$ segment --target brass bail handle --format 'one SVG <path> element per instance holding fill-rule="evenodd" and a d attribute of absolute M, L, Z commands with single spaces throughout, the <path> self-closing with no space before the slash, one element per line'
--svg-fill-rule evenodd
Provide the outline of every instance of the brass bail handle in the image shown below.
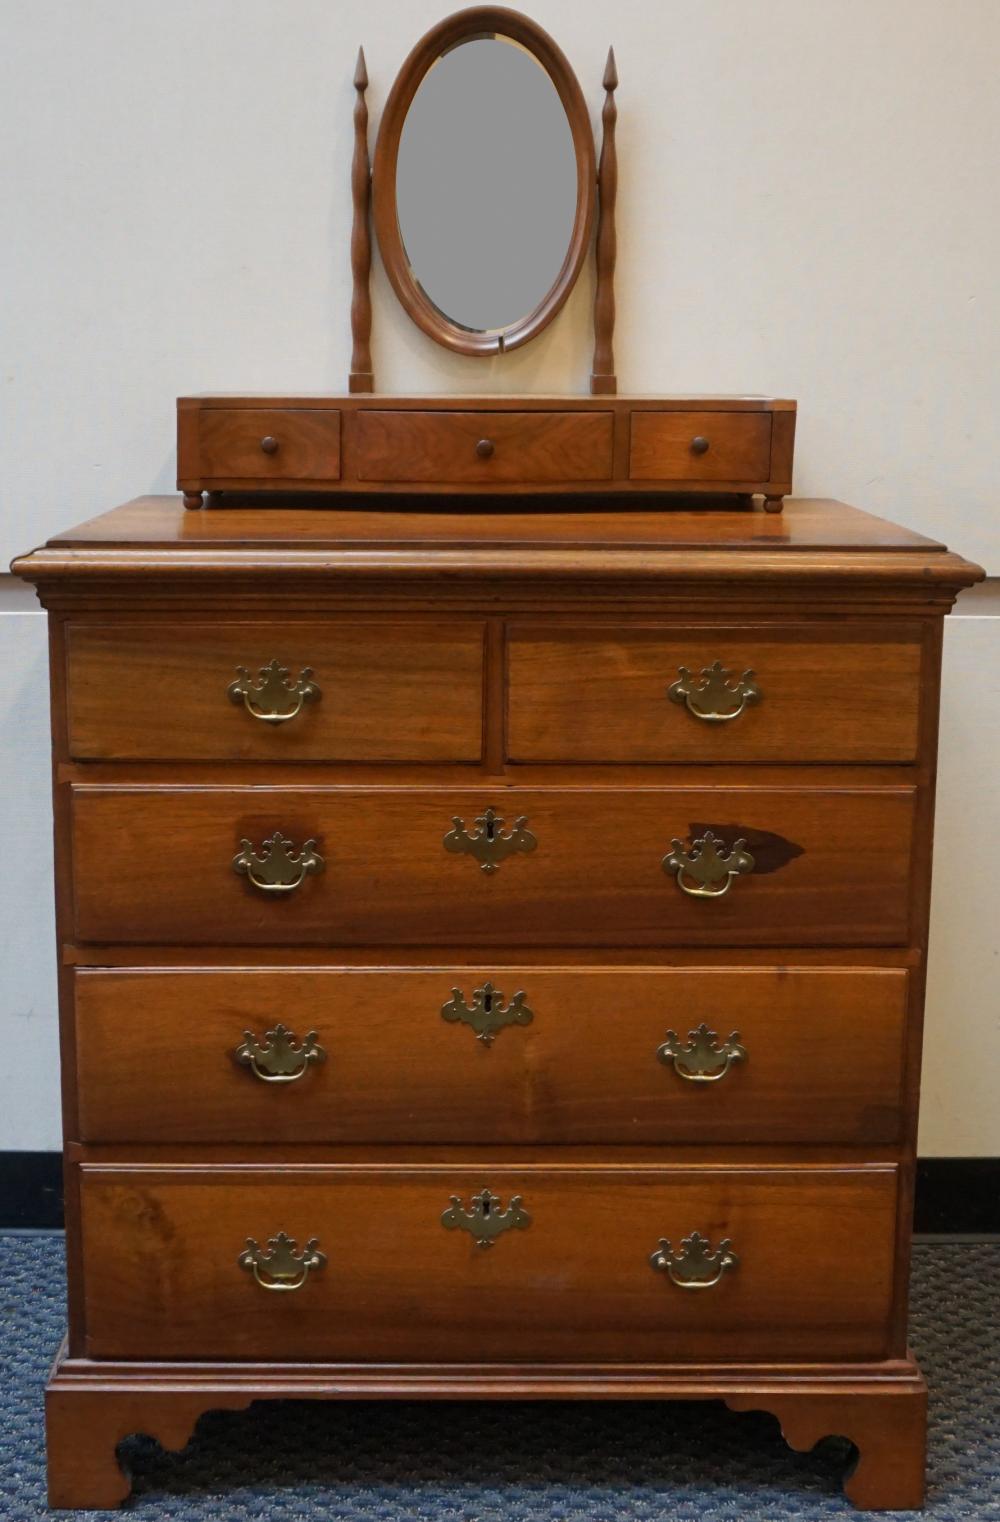
<path fill-rule="evenodd" d="M 241 848 L 232 861 L 234 872 L 247 877 L 250 883 L 261 892 L 276 894 L 291 892 L 300 886 L 307 875 L 323 872 L 325 865 L 324 859 L 315 848 L 315 839 L 306 840 L 298 851 L 294 850 L 292 841 L 284 837 L 280 829 L 271 837 L 264 840 L 258 852 L 249 839 L 243 838 L 240 843 Z"/>
<path fill-rule="evenodd" d="M 270 1084 L 284 1084 L 301 1080 L 310 1066 L 326 1060 L 326 1051 L 318 1042 L 316 1030 L 309 1031 L 300 1044 L 288 1028 L 280 1023 L 265 1032 L 262 1043 L 250 1030 L 244 1031 L 244 1040 L 234 1054 L 237 1061 L 250 1069 L 257 1079 Z"/>
<path fill-rule="evenodd" d="M 714 723 L 729 722 L 739 717 L 747 706 L 761 702 L 762 694 L 754 679 L 753 669 L 746 669 L 739 678 L 725 669 L 718 660 L 711 665 L 702 669 L 698 677 L 694 677 L 686 666 L 678 666 L 678 679 L 667 688 L 667 696 L 673 702 L 684 705 L 693 716 L 705 722 Z"/>
<path fill-rule="evenodd" d="M 712 1288 L 718 1284 L 726 1273 L 735 1270 L 739 1263 L 739 1258 L 731 1248 L 731 1240 L 723 1239 L 713 1251 L 709 1240 L 694 1231 L 690 1236 L 682 1239 L 679 1252 L 675 1252 L 669 1239 L 661 1238 L 657 1249 L 650 1256 L 651 1267 L 666 1274 L 671 1282 L 679 1288 L 689 1290 L 702 1290 Z"/>
<path fill-rule="evenodd" d="M 721 1043 L 717 1034 L 703 1023 L 689 1033 L 687 1042 L 683 1042 L 675 1030 L 669 1030 L 664 1041 L 657 1049 L 656 1056 L 665 1065 L 672 1065 L 678 1076 L 686 1081 L 700 1084 L 717 1082 L 726 1076 L 732 1064 L 746 1059 L 747 1053 L 740 1041 L 737 1030 Z"/>
<path fill-rule="evenodd" d="M 282 1231 L 271 1237 L 264 1248 L 252 1237 L 246 1238 L 246 1246 L 237 1259 L 238 1265 L 251 1274 L 258 1285 L 267 1291 L 288 1292 L 299 1290 L 304 1286 L 311 1271 L 321 1269 L 326 1263 L 326 1255 L 318 1248 L 318 1238 L 310 1238 L 298 1252 L 296 1240 Z"/>
<path fill-rule="evenodd" d="M 677 837 L 672 840 L 672 850 L 662 859 L 661 866 L 666 874 L 675 873 L 679 888 L 690 896 L 702 898 L 719 898 L 728 893 L 737 876 L 752 873 L 755 864 L 753 856 L 746 850 L 746 840 L 740 837 L 728 850 L 722 841 L 707 829 L 704 835 L 694 840 L 689 850 Z"/>
<path fill-rule="evenodd" d="M 322 695 L 321 689 L 312 679 L 312 668 L 304 666 L 296 680 L 292 681 L 289 670 L 275 659 L 259 669 L 259 675 L 255 680 L 247 667 L 237 666 L 237 677 L 226 689 L 232 703 L 241 704 L 252 717 L 267 724 L 276 725 L 289 722 L 299 714 L 305 703 L 317 703 Z"/>

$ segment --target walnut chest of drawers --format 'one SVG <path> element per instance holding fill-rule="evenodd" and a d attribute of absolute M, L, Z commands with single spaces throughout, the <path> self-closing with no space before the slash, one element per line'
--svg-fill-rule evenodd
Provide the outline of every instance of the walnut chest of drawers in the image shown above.
<path fill-rule="evenodd" d="M 16 564 L 50 610 L 70 1310 L 68 1338 L 47 1387 L 52 1504 L 104 1507 L 127 1494 L 115 1443 L 135 1430 L 179 1447 L 202 1411 L 267 1397 L 710 1397 L 774 1412 L 795 1448 L 841 1433 L 860 1449 L 848 1493 L 868 1507 L 916 1507 L 923 1494 L 925 1387 L 906 1345 L 908 1256 L 929 888 L 941 625 L 957 592 L 981 573 L 940 545 L 835 502 L 794 501 L 785 512 L 502 509 L 235 508 L 186 513 L 178 499 L 143 498 L 60 537 Z"/>

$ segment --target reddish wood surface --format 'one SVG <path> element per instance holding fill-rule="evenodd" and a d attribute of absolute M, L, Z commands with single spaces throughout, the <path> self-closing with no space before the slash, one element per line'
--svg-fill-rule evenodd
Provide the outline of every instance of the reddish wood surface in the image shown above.
<path fill-rule="evenodd" d="M 486 963 L 429 970 L 244 969 L 78 971 L 74 977 L 82 1139 L 93 1142 L 299 1142 L 586 1143 L 891 1143 L 900 1139 L 902 1052 L 908 977 L 903 969 L 704 968 L 555 970 Z M 264 1083 L 233 1057 L 248 1027 L 260 1039 L 280 1020 L 301 1038 L 313 1029 L 327 1056 L 290 1084 Z M 737 1027 L 746 1056 L 716 1082 L 692 1083 L 656 1057 L 670 1027 L 684 1039 L 705 1020 L 724 1042 Z M 509 999 L 520 990 L 533 1016 L 531 1024 L 506 1026 L 486 1047 L 468 1024 L 446 1022 L 440 1011 L 458 986 L 467 1000 L 488 980 Z"/>
<path fill-rule="evenodd" d="M 75 623 L 67 631 L 70 754 L 79 759 L 258 761 L 476 761 L 482 751 L 483 622 L 465 621 L 446 623 L 371 620 L 306 623 L 288 621 Z M 256 682 L 261 668 L 277 658 L 294 683 L 308 667 L 321 695 L 284 724 L 266 723 L 229 699 L 228 690 L 242 665 Z"/>
<path fill-rule="evenodd" d="M 357 473 L 361 481 L 421 483 L 446 482 L 467 484 L 607 480 L 612 476 L 613 415 L 609 413 L 507 413 L 495 415 L 474 411 L 430 413 L 367 411 L 357 418 Z"/>
<path fill-rule="evenodd" d="M 842 623 L 772 627 L 661 628 L 511 626 L 508 637 L 508 747 L 513 761 L 617 762 L 824 761 L 909 762 L 916 757 L 921 679 L 922 631 L 916 624 L 880 629 Z M 668 698 L 668 690 L 685 666 L 694 678 L 720 660 L 735 685 L 749 668 L 761 697 L 731 721 L 707 722 Z"/>
<path fill-rule="evenodd" d="M 126 788 L 81 785 L 73 789 L 76 934 L 83 941 L 360 945 L 769 945 L 903 944 L 908 938 L 913 790 L 906 787 L 832 792 L 820 790 L 540 789 L 487 793 L 450 788 L 413 789 Z M 715 901 L 689 897 L 660 866 L 674 839 L 703 835 L 706 826 L 730 844 L 742 836 L 755 856 L 756 868 Z M 261 894 L 231 867 L 243 837 L 257 846 L 278 829 L 297 847 L 314 838 L 327 866 L 291 894 Z M 511 856 L 489 877 L 471 856 L 447 853 L 441 842 L 458 816 L 473 830 L 475 819 L 492 803 L 510 827 L 523 814 L 539 845 L 531 854 Z"/>
<path fill-rule="evenodd" d="M 636 410 L 632 412 L 629 475 L 633 480 L 761 480 L 768 476 L 771 444 L 771 420 L 768 414 L 663 413 Z M 706 441 L 709 447 L 701 454 L 692 447 L 695 439 Z"/>
<path fill-rule="evenodd" d="M 89 1352 L 93 1357 L 412 1358 L 465 1362 L 517 1358 L 693 1360 L 876 1358 L 884 1355 L 892 1282 L 892 1232 L 896 1182 L 893 1168 L 769 1170 L 516 1170 L 483 1163 L 450 1169 L 381 1169 L 179 1172 L 85 1168 L 83 1185 L 83 1235 Z M 281 1229 L 303 1244 L 315 1236 L 329 1260 L 297 1292 L 270 1294 L 236 1263 L 248 1235 L 263 1243 Z M 678 1287 L 649 1264 L 662 1236 L 677 1242 L 694 1231 L 731 1241 L 740 1263 L 715 1286 L 695 1293 Z M 453 1194 L 465 1200 L 486 1186 L 504 1201 L 520 1195 L 532 1222 L 480 1249 L 466 1231 L 443 1229 L 440 1218 Z M 842 1275 L 844 1241 L 866 1244 Z"/>
<path fill-rule="evenodd" d="M 594 316 L 595 339 L 590 388 L 593 394 L 614 394 L 617 389 L 613 349 L 613 339 L 615 315 L 614 278 L 616 259 L 616 234 L 615 215 L 617 192 L 617 169 L 616 136 L 617 109 L 614 94 L 619 82 L 613 48 L 608 53 L 603 79 L 605 98 L 602 110 L 602 142 L 598 167 L 598 219 L 595 255 L 596 273 Z"/>
<path fill-rule="evenodd" d="M 340 477 L 340 412 L 335 410 L 297 409 L 207 409 L 201 414 L 199 431 L 200 471 L 207 485 L 219 478 L 256 478 L 284 483 L 313 481 L 334 482 Z M 271 441 L 273 452 L 264 447 L 265 441 Z"/>

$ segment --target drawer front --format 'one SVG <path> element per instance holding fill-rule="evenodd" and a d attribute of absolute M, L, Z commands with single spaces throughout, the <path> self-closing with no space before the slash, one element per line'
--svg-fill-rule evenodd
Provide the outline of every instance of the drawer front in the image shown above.
<path fill-rule="evenodd" d="M 73 789 L 73 853 L 77 937 L 88 941 L 201 944 L 444 945 L 827 945 L 904 944 L 908 939 L 910 854 L 915 791 L 911 788 L 581 789 L 463 791 L 447 789 L 77 787 Z M 488 873 L 480 863 L 489 830 L 508 836 L 505 858 Z M 500 817 L 491 827 L 487 810 L 492 804 Z"/>
<path fill-rule="evenodd" d="M 630 629 L 511 627 L 508 638 L 508 754 L 513 761 L 638 763 L 723 761 L 822 762 L 912 762 L 917 755 L 922 651 L 919 628 L 906 626 L 874 633 L 857 626 L 806 625 L 790 628 Z"/>
<path fill-rule="evenodd" d="M 629 474 L 631 480 L 700 481 L 741 483 L 766 482 L 770 474 L 772 414 L 764 412 L 656 412 L 632 411 Z"/>
<path fill-rule="evenodd" d="M 364 411 L 355 416 L 358 479 L 387 482 L 498 484 L 607 480 L 613 475 L 613 413 L 541 412 L 471 413 Z"/>
<path fill-rule="evenodd" d="M 872 1359 L 885 1356 L 892 1294 L 896 1175 L 892 1167 L 641 1169 L 478 1165 L 291 1169 L 148 1170 L 84 1166 L 82 1194 L 83 1275 L 89 1356 L 478 1362 L 529 1359 L 645 1362 Z M 499 1201 L 494 1241 L 485 1251 L 466 1227 L 441 1224 L 454 1196 L 476 1232 L 485 1230 L 471 1199 L 486 1189 Z M 695 1232 L 707 1239 L 709 1259 L 727 1238 L 738 1262 L 706 1264 L 700 1272 L 719 1281 L 694 1293 L 687 1283 L 699 1270 L 681 1244 Z M 268 1291 L 267 1243 L 281 1231 L 295 1241 L 282 1268 L 282 1282 L 302 1284 L 282 1294 Z M 290 1256 L 313 1240 L 326 1261 L 297 1269 Z M 514 1195 L 521 1197 L 522 1225 L 498 1229 Z M 651 1260 L 669 1242 L 675 1278 Z"/>
<path fill-rule="evenodd" d="M 907 980 L 905 969 L 750 968 L 571 969 L 501 965 L 415 970 L 292 969 L 76 971 L 75 998 L 81 1138 L 87 1142 L 285 1143 L 892 1143 L 898 1140 Z"/>
<path fill-rule="evenodd" d="M 333 761 L 475 761 L 481 756 L 484 625 L 474 620 L 443 624 L 404 621 L 303 623 L 289 620 L 278 622 L 70 624 L 67 634 L 69 752 L 78 759 Z"/>
<path fill-rule="evenodd" d="M 201 480 L 308 481 L 337 481 L 340 477 L 340 438 L 341 414 L 337 411 L 310 409 L 202 408 L 199 414 L 199 451 Z"/>

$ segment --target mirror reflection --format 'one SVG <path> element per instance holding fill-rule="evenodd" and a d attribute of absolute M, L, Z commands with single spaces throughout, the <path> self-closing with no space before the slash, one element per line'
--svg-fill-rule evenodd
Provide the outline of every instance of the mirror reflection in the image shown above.
<path fill-rule="evenodd" d="M 488 37 L 462 42 L 438 59 L 419 86 L 407 114 L 400 141 L 396 186 L 398 225 L 413 276 L 436 307 L 453 322 L 475 332 L 503 330 L 531 313 L 552 287 L 565 259 L 573 230 L 577 195 L 577 171 L 570 125 L 554 83 L 534 56 L 508 38 Z"/>

